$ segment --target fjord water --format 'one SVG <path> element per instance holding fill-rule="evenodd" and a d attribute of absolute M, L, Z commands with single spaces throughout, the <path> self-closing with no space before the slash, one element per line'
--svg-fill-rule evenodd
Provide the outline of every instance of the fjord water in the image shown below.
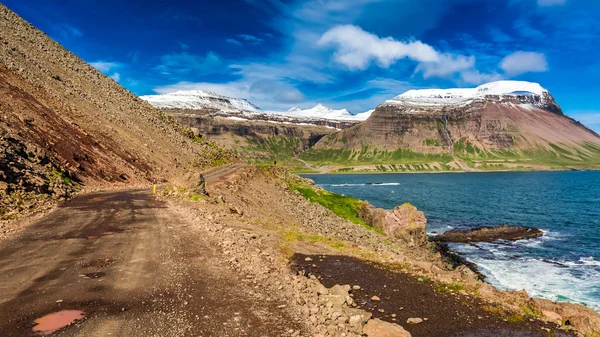
<path fill-rule="evenodd" d="M 462 229 L 488 225 L 506 224 L 536 227 L 542 229 L 546 234 L 541 238 L 511 242 L 463 244 L 451 244 L 452 248 L 477 265 L 490 283 L 501 289 L 527 290 L 530 296 L 584 304 L 600 312 L 600 171 L 584 171 L 580 172 L 543 172 L 399 174 L 321 175 L 305 175 L 327 190 L 365 200 L 378 207 L 389 209 L 408 201 L 426 214 L 428 221 L 428 234 L 433 235 L 452 229 Z"/>

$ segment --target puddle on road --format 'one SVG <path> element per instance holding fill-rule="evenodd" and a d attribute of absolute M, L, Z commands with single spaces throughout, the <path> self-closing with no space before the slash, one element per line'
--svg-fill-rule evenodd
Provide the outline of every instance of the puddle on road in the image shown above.
<path fill-rule="evenodd" d="M 83 275 L 87 278 L 94 279 L 95 279 L 103 277 L 107 274 L 103 272 L 94 272 L 92 273 L 87 273 Z"/>
<path fill-rule="evenodd" d="M 85 316 L 84 312 L 80 310 L 63 310 L 58 312 L 52 313 L 42 317 L 35 320 L 34 321 L 36 324 L 32 329 L 36 336 L 46 336 L 51 334 L 75 322 L 84 318 Z"/>

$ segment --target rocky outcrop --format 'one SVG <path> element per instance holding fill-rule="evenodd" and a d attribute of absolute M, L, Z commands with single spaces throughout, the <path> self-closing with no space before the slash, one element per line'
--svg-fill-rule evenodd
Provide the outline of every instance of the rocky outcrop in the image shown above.
<path fill-rule="evenodd" d="M 466 230 L 451 230 L 433 237 L 433 241 L 446 242 L 461 242 L 465 243 L 472 242 L 491 242 L 499 240 L 508 240 L 513 241 L 543 236 L 543 232 L 536 228 L 532 228 L 516 226 L 502 225 L 494 227 L 487 226 Z"/>
<path fill-rule="evenodd" d="M 416 207 L 408 203 L 398 206 L 390 211 L 375 207 L 366 202 L 359 211 L 359 215 L 365 222 L 371 226 L 382 230 L 385 234 L 402 240 L 410 246 L 421 246 L 427 243 L 428 239 L 426 233 L 426 226 L 427 220 L 423 212 L 419 211 Z"/>
<path fill-rule="evenodd" d="M 61 170 L 47 154 L 44 150 L 32 144 L 25 144 L 17 139 L 2 135 L 0 139 L 0 220 L 13 218 L 21 211 L 33 208 L 38 201 L 51 199 L 56 200 L 63 200 L 71 195 L 75 190 L 77 186 L 68 173 Z"/>

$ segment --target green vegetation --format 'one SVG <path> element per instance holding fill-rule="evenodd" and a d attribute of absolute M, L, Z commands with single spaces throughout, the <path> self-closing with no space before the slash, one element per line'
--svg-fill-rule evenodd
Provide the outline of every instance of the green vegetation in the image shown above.
<path fill-rule="evenodd" d="M 297 191 L 305 198 L 312 202 L 318 203 L 331 211 L 340 217 L 353 223 L 358 224 L 370 230 L 373 230 L 383 235 L 382 231 L 367 224 L 359 215 L 359 211 L 365 204 L 361 201 L 354 198 L 329 192 L 325 190 L 316 190 L 308 186 L 304 186 L 291 184 L 287 187 L 292 191 Z"/>
<path fill-rule="evenodd" d="M 423 143 L 426 146 L 440 146 L 440 144 L 438 138 L 428 138 L 424 140 Z"/>
<path fill-rule="evenodd" d="M 52 178 L 49 179 L 52 181 L 61 181 L 65 184 L 69 186 L 72 186 L 72 180 L 65 176 L 62 172 L 57 171 L 53 170 L 55 171 L 52 171 Z"/>
<path fill-rule="evenodd" d="M 514 314 L 509 316 L 506 319 L 507 322 L 513 324 L 520 323 L 524 321 L 525 320 L 523 316 L 522 315 Z"/>
<path fill-rule="evenodd" d="M 439 162 L 446 163 L 453 160 L 452 156 L 448 154 L 436 154 L 418 153 L 408 149 L 399 148 L 393 151 L 373 149 L 364 146 L 361 150 L 343 149 L 327 149 L 321 150 L 315 149 L 311 149 L 302 153 L 300 158 L 316 165 L 333 165 L 337 164 L 356 165 L 371 165 L 411 164 L 416 163 L 420 164 L 430 162 Z"/>
<path fill-rule="evenodd" d="M 304 197 L 312 202 L 316 202 L 329 209 L 337 215 L 356 224 L 366 226 L 366 223 L 358 216 L 358 210 L 363 204 L 362 202 L 354 198 L 325 191 L 316 191 L 310 188 L 294 187 L 292 189 L 300 192 Z"/>
<path fill-rule="evenodd" d="M 429 277 L 425 276 L 420 276 L 419 275 L 418 280 L 420 280 L 424 282 L 430 282 L 433 280 Z"/>
<path fill-rule="evenodd" d="M 441 283 L 443 284 L 437 284 L 434 286 L 434 290 L 438 292 L 459 292 L 459 291 L 464 289 L 464 286 L 460 284 L 456 283 L 449 283 L 445 284 Z"/>

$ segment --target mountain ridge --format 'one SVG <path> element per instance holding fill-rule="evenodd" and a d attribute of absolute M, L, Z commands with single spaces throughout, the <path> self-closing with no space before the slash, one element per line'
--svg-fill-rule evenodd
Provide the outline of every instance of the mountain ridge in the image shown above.
<path fill-rule="evenodd" d="M 479 169 L 488 170 L 593 168 L 600 167 L 600 136 L 580 123 L 565 115 L 550 93 L 537 83 L 514 81 L 490 82 L 477 88 L 465 89 L 432 89 L 408 91 L 379 105 L 365 122 L 324 137 L 310 150 L 301 155 L 304 160 L 326 166 L 361 167 L 365 165 L 413 164 L 424 165 L 424 170 L 460 170 Z"/>

